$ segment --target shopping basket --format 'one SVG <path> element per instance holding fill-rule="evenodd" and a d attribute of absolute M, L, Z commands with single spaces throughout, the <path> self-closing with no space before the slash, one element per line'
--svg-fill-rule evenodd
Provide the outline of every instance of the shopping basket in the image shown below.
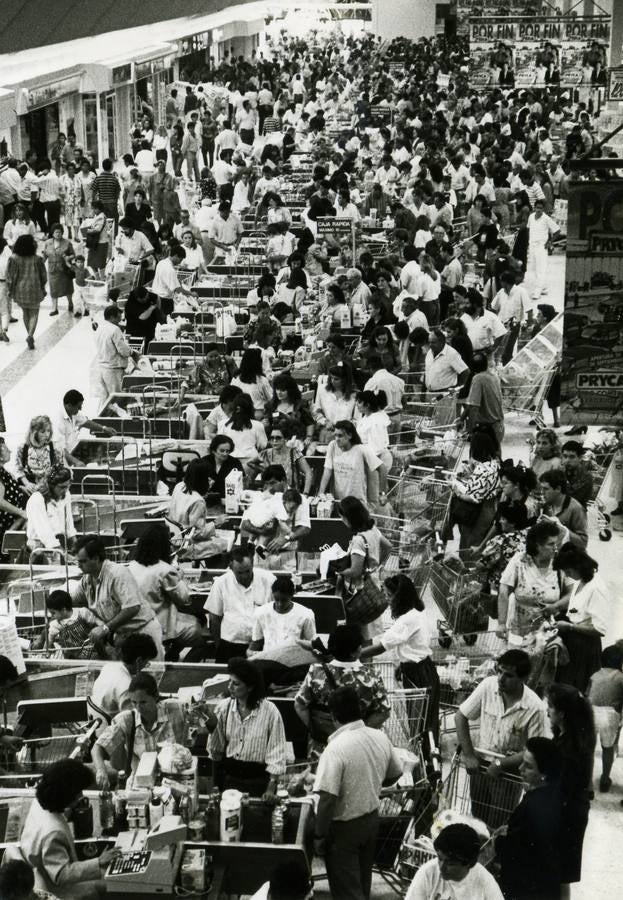
<path fill-rule="evenodd" d="M 489 623 L 488 613 L 490 598 L 488 594 L 484 594 L 480 580 L 475 577 L 471 567 L 457 557 L 435 559 L 430 568 L 429 581 L 432 597 L 445 621 L 441 626 L 446 636 L 472 634 L 482 631 L 487 631 Z"/>
<path fill-rule="evenodd" d="M 413 752 L 420 740 L 424 732 L 429 700 L 429 693 L 427 688 L 404 688 L 397 674 L 397 667 L 395 663 L 390 661 L 372 663 L 375 672 L 382 678 L 387 693 L 391 711 L 390 715 L 383 725 L 383 729 L 390 739 L 394 747 L 402 748 Z"/>

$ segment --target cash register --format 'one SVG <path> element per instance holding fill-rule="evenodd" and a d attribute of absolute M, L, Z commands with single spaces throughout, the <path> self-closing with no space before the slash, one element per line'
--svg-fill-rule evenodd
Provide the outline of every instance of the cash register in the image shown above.
<path fill-rule="evenodd" d="M 147 894 L 156 894 L 171 895 L 178 876 L 186 833 L 186 826 L 180 816 L 171 815 L 163 817 L 151 830 L 141 829 L 119 833 L 114 847 L 122 852 L 109 865 L 104 875 L 107 891 L 110 895 Z"/>

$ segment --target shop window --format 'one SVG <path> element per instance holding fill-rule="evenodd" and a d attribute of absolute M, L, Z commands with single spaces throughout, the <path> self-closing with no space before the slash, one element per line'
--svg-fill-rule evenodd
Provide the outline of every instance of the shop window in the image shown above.
<path fill-rule="evenodd" d="M 83 118 L 85 142 L 85 155 L 91 155 L 97 162 L 98 158 L 98 151 L 97 100 L 95 95 L 83 96 Z"/>

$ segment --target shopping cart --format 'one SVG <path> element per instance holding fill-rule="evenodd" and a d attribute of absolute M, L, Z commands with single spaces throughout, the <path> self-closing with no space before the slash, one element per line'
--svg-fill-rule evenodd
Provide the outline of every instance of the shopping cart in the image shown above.
<path fill-rule="evenodd" d="M 475 566 L 454 555 L 446 558 L 439 557 L 432 562 L 429 575 L 429 584 L 432 598 L 444 618 L 438 624 L 439 631 L 450 644 L 454 636 L 461 635 L 467 644 L 473 641 L 473 634 L 488 631 L 490 595 L 483 593 L 481 581 L 475 575 L 474 570 Z"/>
<path fill-rule="evenodd" d="M 390 434 L 390 450 L 393 460 L 390 475 L 397 475 L 411 468 L 439 469 L 446 473 L 455 473 L 464 456 L 465 441 L 463 436 L 452 426 L 419 426 L 410 432 L 403 425 L 400 432 Z"/>
<path fill-rule="evenodd" d="M 414 752 L 424 733 L 429 701 L 429 693 L 427 688 L 405 688 L 397 675 L 395 663 L 390 661 L 372 663 L 376 673 L 381 676 L 387 692 L 391 709 L 390 716 L 383 725 L 383 729 L 392 742 L 393 746 Z"/>
<path fill-rule="evenodd" d="M 407 835 L 414 830 L 426 831 L 432 822 L 434 790 L 427 777 L 422 757 L 421 762 L 422 768 L 417 767 L 414 773 L 413 785 L 384 789 L 381 794 L 379 810 L 379 828 L 375 851 L 374 870 L 398 896 L 403 896 L 410 879 L 405 879 L 398 870 L 397 862 Z"/>
<path fill-rule="evenodd" d="M 477 754 L 481 762 L 479 770 L 473 774 L 467 771 L 459 749 L 453 757 L 448 775 L 430 801 L 429 808 L 422 811 L 418 819 L 414 819 L 403 840 L 397 856 L 395 868 L 397 878 L 404 884 L 409 884 L 418 869 L 436 856 L 431 835 L 436 835 L 446 824 L 467 817 L 481 838 L 480 862 L 486 866 L 491 866 L 495 856 L 493 841 L 496 829 L 508 823 L 509 818 L 521 799 L 523 791 L 521 778 L 506 774 L 494 778 L 486 774 L 486 769 L 498 755 L 477 749 Z"/>
<path fill-rule="evenodd" d="M 82 760 L 87 757 L 95 740 L 98 723 L 94 723 L 77 726 L 73 722 L 73 733 L 53 734 L 47 737 L 40 737 L 24 740 L 20 749 L 16 752 L 0 750 L 0 786 L 5 777 L 40 775 L 51 765 L 63 759 L 69 758 Z"/>
<path fill-rule="evenodd" d="M 438 468 L 434 470 L 412 466 L 399 478 L 389 478 L 390 488 L 387 494 L 387 500 L 391 505 L 395 515 L 409 525 L 410 532 L 423 540 L 430 538 L 437 539 L 442 532 L 448 515 L 451 493 L 451 485 L 448 475 Z"/>

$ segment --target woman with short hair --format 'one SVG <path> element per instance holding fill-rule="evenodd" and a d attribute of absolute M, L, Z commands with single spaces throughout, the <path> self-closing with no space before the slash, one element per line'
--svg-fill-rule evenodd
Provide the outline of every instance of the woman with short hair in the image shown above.
<path fill-rule="evenodd" d="M 38 322 L 40 306 L 45 296 L 46 291 L 47 275 L 44 261 L 37 253 L 37 247 L 35 239 L 31 234 L 21 234 L 15 241 L 12 256 L 8 259 L 6 278 L 6 285 L 9 297 L 21 307 L 27 336 L 26 340 L 29 350 L 35 350 L 34 336 Z"/>
<path fill-rule="evenodd" d="M 47 767 L 37 783 L 36 794 L 30 805 L 19 840 L 19 846 L 7 848 L 7 857 L 25 859 L 35 870 L 35 887 L 63 900 L 97 900 L 105 894 L 105 884 L 102 876 L 110 863 L 120 851 L 113 849 L 106 850 L 96 858 L 79 861 L 69 820 L 74 810 L 82 799 L 83 791 L 94 786 L 93 772 L 79 760 L 63 759 Z"/>

